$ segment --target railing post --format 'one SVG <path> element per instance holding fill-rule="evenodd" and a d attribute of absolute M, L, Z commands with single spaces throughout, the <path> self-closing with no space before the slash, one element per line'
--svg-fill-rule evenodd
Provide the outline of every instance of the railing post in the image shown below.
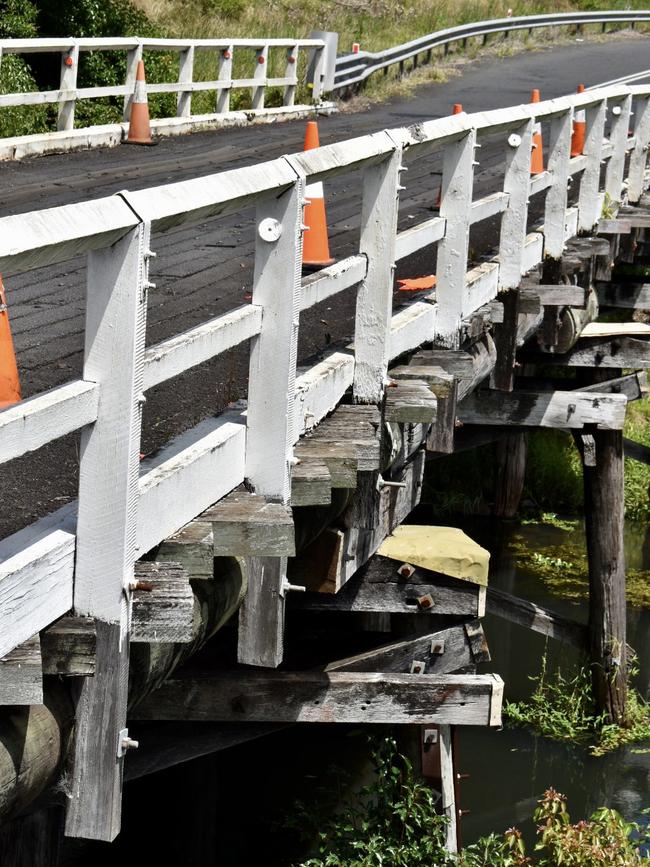
<path fill-rule="evenodd" d="M 179 75 L 178 80 L 179 84 L 191 84 L 193 80 L 194 50 L 194 46 L 190 45 L 188 48 L 180 51 L 179 66 Z M 177 103 L 177 111 L 176 113 L 178 117 L 191 117 L 191 108 L 192 90 L 178 92 Z"/>
<path fill-rule="evenodd" d="M 399 200 L 399 184 L 403 149 L 398 145 L 382 162 L 364 169 L 362 182 L 363 194 L 361 220 L 360 253 L 369 260 L 366 275 L 357 292 L 354 342 L 355 352 L 355 366 L 353 392 L 355 403 L 380 403 L 383 397 L 385 379 L 387 374 L 395 261 L 395 249 Z"/>
<path fill-rule="evenodd" d="M 100 390 L 100 408 L 96 423 L 82 431 L 75 573 L 74 604 L 76 613 L 96 618 L 97 640 L 95 676 L 83 679 L 76 712 L 74 762 L 66 823 L 66 835 L 111 841 L 120 829 L 122 765 L 120 733 L 126 725 L 131 587 L 134 563 L 137 558 L 136 539 L 138 504 L 138 484 L 146 310 L 148 226 L 142 223 L 111 247 L 92 252 L 88 255 L 86 330 L 83 378 L 98 383 Z"/>
<path fill-rule="evenodd" d="M 590 233 L 600 217 L 602 208 L 602 197 L 600 193 L 600 183 L 602 148 L 606 111 L 606 101 L 602 99 L 599 103 L 586 109 L 585 143 L 583 153 L 586 157 L 586 165 L 581 178 L 578 203 L 579 210 L 578 221 L 578 230 L 582 233 Z"/>
<path fill-rule="evenodd" d="M 624 175 L 629 124 L 630 120 L 631 104 L 632 96 L 629 94 L 621 98 L 607 102 L 612 114 L 610 134 L 610 140 L 612 151 L 606 170 L 605 191 L 612 201 L 620 203 L 622 195 L 622 186 Z"/>
<path fill-rule="evenodd" d="M 498 287 L 500 292 L 518 288 L 521 280 L 524 244 L 526 233 L 530 187 L 530 173 L 534 123 L 531 118 L 516 129 L 510 131 L 505 161 L 504 192 L 508 194 L 508 205 L 502 215 L 499 248 L 499 282 Z"/>
<path fill-rule="evenodd" d="M 629 202 L 633 204 L 638 203 L 644 191 L 644 181 L 647 164 L 648 149 L 650 144 L 650 96 L 636 96 L 635 103 L 635 125 L 634 129 L 635 145 L 630 158 L 628 196 Z"/>
<path fill-rule="evenodd" d="M 61 55 L 60 87 L 60 91 L 74 91 L 72 98 L 61 98 L 59 102 L 57 126 L 58 131 L 72 130 L 74 126 L 74 120 L 76 101 L 77 76 L 79 55 L 79 44 L 72 44 L 69 50 Z"/>
<path fill-rule="evenodd" d="M 127 88 L 127 93 L 124 98 L 123 109 L 123 117 L 124 121 L 130 121 L 131 106 L 135 84 L 138 64 L 143 55 L 143 47 L 141 43 L 127 51 L 125 85 Z"/>
<path fill-rule="evenodd" d="M 544 256 L 553 259 L 560 259 L 564 250 L 567 200 L 573 114 L 573 110 L 569 110 L 555 117 L 551 121 L 547 168 L 552 175 L 552 181 L 546 195 L 544 225 Z"/>
<path fill-rule="evenodd" d="M 261 203 L 257 209 L 253 303 L 263 308 L 262 331 L 252 342 L 249 375 L 247 422 L 246 475 L 256 492 L 273 501 L 288 504 L 290 496 L 290 468 L 296 436 L 294 414 L 296 365 L 300 302 L 302 251 L 302 215 L 305 187 L 303 178 L 298 178 L 290 188 L 277 198 Z M 240 612 L 238 658 L 239 662 L 275 668 L 283 660 L 284 590 L 287 562 L 283 557 L 261 557 L 253 560 L 247 596 Z"/>
<path fill-rule="evenodd" d="M 217 91 L 216 109 L 218 113 L 224 113 L 230 111 L 230 97 L 232 78 L 232 68 L 234 47 L 231 45 L 220 51 L 218 79 L 221 82 L 228 82 L 228 86 L 221 88 Z"/>
<path fill-rule="evenodd" d="M 458 331 L 462 316 L 466 277 L 469 236 L 469 221 L 472 199 L 476 132 L 473 128 L 461 138 L 446 145 L 444 149 L 441 185 L 441 197 L 440 216 L 446 220 L 445 236 L 438 244 L 436 298 L 438 311 L 435 341 L 455 349 L 458 343 Z"/>
<path fill-rule="evenodd" d="M 285 78 L 294 78 L 296 83 L 285 85 L 283 97 L 283 106 L 293 106 L 295 101 L 295 96 L 297 81 L 299 50 L 299 45 L 294 45 L 287 50 L 287 58 L 285 72 Z"/>
<path fill-rule="evenodd" d="M 265 90 L 267 77 L 268 55 L 268 45 L 256 51 L 256 64 L 253 77 L 258 84 L 252 88 L 252 106 L 253 110 L 260 110 L 264 108 Z"/>

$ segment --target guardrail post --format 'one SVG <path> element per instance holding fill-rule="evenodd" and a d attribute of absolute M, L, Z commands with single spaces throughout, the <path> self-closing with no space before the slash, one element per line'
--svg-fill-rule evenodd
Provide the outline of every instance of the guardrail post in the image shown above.
<path fill-rule="evenodd" d="M 323 79 L 325 67 L 325 46 L 314 48 L 309 60 L 308 77 L 308 87 L 311 91 L 312 99 L 314 103 L 319 103 L 323 92 Z"/>
<path fill-rule="evenodd" d="M 219 88 L 217 92 L 216 109 L 218 113 L 224 113 L 230 111 L 230 96 L 232 84 L 232 73 L 233 55 L 234 47 L 231 45 L 221 50 L 219 57 L 219 67 L 218 78 L 219 82 L 227 82 L 227 86 Z"/>
<path fill-rule="evenodd" d="M 194 56 L 195 50 L 192 44 L 188 48 L 180 51 L 179 64 L 179 75 L 178 80 L 179 84 L 191 84 L 193 80 L 193 74 Z M 177 111 L 176 113 L 178 117 L 191 117 L 191 105 L 192 93 L 191 89 L 187 91 L 182 91 L 178 93 L 177 102 Z"/>
<path fill-rule="evenodd" d="M 585 140 L 583 153 L 586 157 L 586 165 L 581 178 L 578 203 L 579 210 L 578 221 L 578 230 L 582 233 L 590 233 L 601 216 L 603 197 L 600 192 L 601 161 L 606 111 L 606 102 L 603 100 L 595 105 L 587 108 L 585 113 L 586 117 Z"/>
<path fill-rule="evenodd" d="M 301 285 L 302 243 L 302 213 L 305 187 L 303 178 L 299 178 L 289 189 L 277 198 L 259 204 L 256 217 L 255 267 L 252 303 L 263 308 L 261 333 L 252 341 L 249 376 L 247 422 L 246 475 L 256 492 L 271 500 L 288 504 L 290 496 L 290 471 L 295 439 L 294 402 Z M 239 620 L 238 659 L 243 663 L 276 668 L 283 659 L 284 589 L 287 561 L 284 557 L 253 558 L 252 576 Z"/>
<path fill-rule="evenodd" d="M 265 90 L 267 77 L 268 55 L 268 45 L 256 51 L 256 64 L 253 77 L 259 83 L 252 88 L 252 108 L 255 110 L 260 110 L 264 108 Z"/>
<path fill-rule="evenodd" d="M 568 190 L 569 169 L 572 129 L 573 111 L 569 110 L 551 120 L 547 167 L 552 176 L 552 182 L 546 194 L 544 226 L 544 256 L 554 259 L 560 259 L 564 251 L 565 239 L 565 226 Z"/>
<path fill-rule="evenodd" d="M 630 120 L 631 104 L 632 96 L 629 94 L 619 99 L 607 101 L 612 114 L 610 134 L 610 142 L 612 146 L 612 152 L 606 170 L 605 191 L 612 201 L 620 203 L 622 196 L 622 186 L 624 175 L 629 124 Z"/>
<path fill-rule="evenodd" d="M 438 245 L 436 297 L 438 312 L 436 342 L 457 349 L 459 327 L 462 316 L 467 264 L 469 237 L 469 223 L 473 188 L 474 156 L 476 141 L 476 131 L 472 129 L 460 139 L 446 145 L 444 149 L 441 185 L 441 197 L 440 216 L 446 220 L 445 236 Z"/>
<path fill-rule="evenodd" d="M 518 288 L 521 280 L 524 244 L 526 233 L 530 184 L 530 173 L 534 123 L 531 118 L 509 134 L 505 161 L 504 192 L 509 195 L 508 206 L 502 214 L 499 248 L 499 282 L 498 287 L 500 292 Z"/>
<path fill-rule="evenodd" d="M 123 117 L 124 121 L 130 121 L 131 106 L 135 84 L 138 64 L 143 55 L 143 45 L 139 43 L 136 47 L 132 48 L 127 51 L 125 85 L 127 88 L 127 93 L 124 98 L 123 109 Z"/>
<path fill-rule="evenodd" d="M 387 373 L 395 264 L 395 249 L 399 201 L 399 182 L 402 165 L 402 147 L 398 147 L 378 165 L 372 165 L 364 170 L 362 183 L 363 193 L 361 220 L 360 253 L 368 258 L 367 273 L 357 292 L 354 342 L 355 364 L 353 392 L 355 403 L 380 403 L 384 393 L 384 385 Z"/>
<path fill-rule="evenodd" d="M 82 430 L 75 572 L 74 605 L 76 613 L 96 618 L 97 642 L 95 675 L 83 680 L 76 711 L 74 761 L 66 822 L 66 835 L 109 841 L 119 833 L 121 812 L 122 753 L 121 746 L 126 720 L 128 676 L 130 602 L 134 563 L 137 558 L 136 540 L 138 505 L 138 484 L 146 310 L 148 226 L 141 224 L 112 246 L 88 254 L 85 352 L 83 379 L 99 383 L 100 391 L 99 415 L 95 424 Z"/>
<path fill-rule="evenodd" d="M 287 56 L 285 72 L 285 77 L 294 79 L 295 83 L 285 85 L 283 97 L 283 106 L 293 106 L 295 101 L 295 95 L 297 83 L 298 64 L 299 54 L 299 45 L 294 45 L 287 50 Z"/>
<path fill-rule="evenodd" d="M 76 101 L 77 76 L 79 56 L 79 48 L 78 44 L 72 44 L 69 50 L 61 55 L 60 92 L 74 91 L 72 98 L 62 97 L 59 102 L 57 125 L 58 131 L 70 130 L 74 129 L 74 120 Z"/>
<path fill-rule="evenodd" d="M 648 149 L 650 144 L 650 95 L 635 97 L 635 125 L 634 129 L 635 145 L 630 158 L 628 197 L 630 204 L 638 203 L 644 191 L 644 181 L 647 164 Z"/>

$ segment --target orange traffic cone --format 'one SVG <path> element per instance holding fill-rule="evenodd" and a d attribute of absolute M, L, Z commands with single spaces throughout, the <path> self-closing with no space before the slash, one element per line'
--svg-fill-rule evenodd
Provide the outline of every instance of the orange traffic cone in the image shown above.
<path fill-rule="evenodd" d="M 321 181 L 307 185 L 305 195 L 308 201 L 304 210 L 304 222 L 306 226 L 303 236 L 303 270 L 315 270 L 333 264 L 335 260 L 330 256 L 323 187 Z M 319 135 L 316 121 L 309 121 L 307 125 L 303 151 L 319 148 Z"/>
<path fill-rule="evenodd" d="M 153 145 L 152 141 L 145 77 L 144 63 L 140 59 L 137 69 L 135 85 L 131 107 L 128 138 L 126 143 L 145 145 Z"/>
<path fill-rule="evenodd" d="M 438 191 L 436 199 L 434 206 L 434 210 L 439 210 L 441 203 L 441 185 L 439 185 Z M 462 113 L 463 109 L 462 104 L 458 103 L 453 105 L 451 115 L 456 115 Z"/>
<path fill-rule="evenodd" d="M 0 411 L 22 400 L 18 371 L 10 327 L 5 294 L 1 276 L 0 277 Z"/>
<path fill-rule="evenodd" d="M 586 124 L 585 109 L 580 109 L 575 112 L 574 116 L 570 155 L 573 157 L 581 155 L 583 153 L 585 141 Z M 577 93 L 581 93 L 585 91 L 585 84 L 578 84 Z"/>
<path fill-rule="evenodd" d="M 541 122 L 535 122 L 533 129 L 533 140 L 531 158 L 531 169 L 530 171 L 532 175 L 544 172 L 543 151 Z M 540 90 L 534 89 L 531 95 L 531 103 L 540 103 Z"/>

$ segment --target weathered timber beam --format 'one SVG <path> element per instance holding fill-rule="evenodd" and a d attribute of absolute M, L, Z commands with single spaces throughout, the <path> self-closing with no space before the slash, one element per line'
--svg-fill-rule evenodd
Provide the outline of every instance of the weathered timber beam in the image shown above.
<path fill-rule="evenodd" d="M 162 643 L 188 643 L 194 638 L 195 607 L 195 599 L 189 580 L 188 572 L 178 563 L 166 562 L 151 562 L 139 561 L 135 567 L 135 588 L 133 599 L 130 638 L 131 642 Z M 196 616 L 200 619 L 198 611 Z"/>
<path fill-rule="evenodd" d="M 492 614 L 543 635 L 574 646 L 585 651 L 587 647 L 587 626 L 579 623 L 529 601 L 508 593 L 495 587 L 488 587 L 487 596 L 487 613 Z"/>
<path fill-rule="evenodd" d="M 317 672 L 255 671 L 242 669 L 225 672 L 189 673 L 170 680 L 139 705 L 133 716 L 139 719 L 206 721 L 294 722 L 376 724 L 421 724 L 432 722 L 462 725 L 500 726 L 503 682 L 497 675 L 443 675 L 352 672 Z"/>
<path fill-rule="evenodd" d="M 294 457 L 300 461 L 317 461 L 326 465 L 331 477 L 331 487 L 352 489 L 356 487 L 358 463 L 356 446 L 352 443 L 336 443 L 307 438 L 302 438 L 296 445 L 294 449 Z"/>
<path fill-rule="evenodd" d="M 433 350 L 422 350 L 413 355 L 409 363 L 412 367 L 438 367 L 445 372 L 458 378 L 471 378 L 473 374 L 473 357 L 465 351 L 459 350 Z"/>
<path fill-rule="evenodd" d="M 630 234 L 632 230 L 632 221 L 629 219 L 600 219 L 595 230 L 600 234 L 605 235 Z"/>
<path fill-rule="evenodd" d="M 465 424 L 478 424 L 560 428 L 580 428 L 587 424 L 594 424 L 603 429 L 621 429 L 624 423 L 627 398 L 620 394 L 572 392 L 516 392 L 508 394 L 491 390 L 481 390 L 468 396 L 459 406 L 457 418 Z"/>
<path fill-rule="evenodd" d="M 596 382 L 589 385 L 580 387 L 575 391 L 588 392 L 618 394 L 624 394 L 629 402 L 635 400 L 641 399 L 645 396 L 647 388 L 647 377 L 645 372 L 639 372 Z"/>
<path fill-rule="evenodd" d="M 296 459 L 296 463 L 291 467 L 291 507 L 322 505 L 329 505 L 331 501 L 332 481 L 330 472 L 326 464 L 321 460 Z"/>
<path fill-rule="evenodd" d="M 41 651 L 43 662 L 43 674 L 69 676 L 87 676 L 94 674 L 95 666 L 96 634 L 95 621 L 91 618 L 65 616 L 41 632 Z"/>
<path fill-rule="evenodd" d="M 644 445 L 631 440 L 627 438 L 623 438 L 624 456 L 645 464 L 650 466 L 650 447 Z"/>
<path fill-rule="evenodd" d="M 586 303 L 587 290 L 581 286 L 570 284 L 551 285 L 547 284 L 539 284 L 519 290 L 519 312 L 538 312 L 534 309 L 527 309 L 526 305 L 537 299 L 538 305 L 563 307 L 568 306 L 584 308 Z"/>
<path fill-rule="evenodd" d="M 544 365 L 575 367 L 650 369 L 650 341 L 640 338 L 620 336 L 603 338 L 580 338 L 574 349 L 562 355 L 551 353 L 526 353 L 522 359 L 528 362 Z"/>
<path fill-rule="evenodd" d="M 650 284 L 620 284 L 605 282 L 599 282 L 595 285 L 599 303 L 603 306 L 631 309 L 650 309 Z"/>
<path fill-rule="evenodd" d="M 437 408 L 437 400 L 426 381 L 419 380 L 410 380 L 408 381 L 398 381 L 386 391 L 385 408 L 385 420 L 389 422 L 419 424 L 431 424 L 435 419 Z"/>
<path fill-rule="evenodd" d="M 314 441 L 333 444 L 345 443 L 354 447 L 358 471 L 372 471 L 380 468 L 380 447 L 381 415 L 376 406 L 357 405 L 353 406 L 339 405 L 333 414 L 324 419 L 304 437 L 306 442 Z"/>
<path fill-rule="evenodd" d="M 480 621 L 473 620 L 468 622 L 426 634 L 407 637 L 402 641 L 390 643 L 354 656 L 331 663 L 325 667 L 325 671 L 362 671 L 441 674 L 451 673 L 482 662 L 490 661 L 490 656 L 484 632 Z"/>
<path fill-rule="evenodd" d="M 190 522 L 170 537 L 161 542 L 156 552 L 156 562 L 170 561 L 178 563 L 186 569 L 192 580 L 203 579 L 212 580 L 214 576 L 214 557 L 212 524 L 206 521 L 196 521 Z"/>
<path fill-rule="evenodd" d="M 197 520 L 213 524 L 213 534 L 214 556 L 253 556 L 278 557 L 295 555 L 295 543 L 292 513 L 290 508 L 280 503 L 266 501 L 265 497 L 238 490 L 231 493 L 203 513 Z"/>
<path fill-rule="evenodd" d="M 497 358 L 497 351 L 495 343 L 490 334 L 485 334 L 481 339 L 468 348 L 467 352 L 472 358 L 472 373 L 470 377 L 459 379 L 458 384 L 458 401 L 462 401 L 464 397 L 472 391 L 491 374 L 495 366 Z"/>
<path fill-rule="evenodd" d="M 409 577 L 403 577 L 399 570 L 399 564 L 395 561 L 378 558 L 386 563 L 381 572 L 368 571 L 351 578 L 337 594 L 315 593 L 297 594 L 290 599 L 291 608 L 323 612 L 353 612 L 431 615 L 446 615 L 464 617 L 481 617 L 485 609 L 485 588 L 470 582 L 452 578 L 415 567 L 408 567 Z"/>
<path fill-rule="evenodd" d="M 37 705 L 43 702 L 42 682 L 42 667 L 40 639 L 38 635 L 17 647 L 8 654 L 0 659 L 0 705 Z"/>

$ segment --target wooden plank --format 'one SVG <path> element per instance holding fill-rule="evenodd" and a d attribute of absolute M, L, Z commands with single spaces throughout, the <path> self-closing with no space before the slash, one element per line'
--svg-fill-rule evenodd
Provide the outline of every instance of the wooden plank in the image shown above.
<path fill-rule="evenodd" d="M 525 361 L 548 365 L 575 367 L 646 369 L 650 367 L 650 341 L 640 338 L 622 336 L 602 339 L 598 338 L 580 338 L 574 349 L 562 355 L 550 353 L 526 353 L 523 357 Z"/>
<path fill-rule="evenodd" d="M 301 312 L 312 306 L 361 282 L 366 276 L 368 265 L 368 261 L 365 256 L 358 255 L 348 257 L 313 274 L 303 276 L 301 283 Z"/>
<path fill-rule="evenodd" d="M 134 579 L 136 583 L 133 599 L 130 640 L 134 642 L 155 644 L 160 643 L 189 643 L 194 637 L 195 602 L 187 571 L 179 563 L 138 561 L 135 567 Z"/>
<path fill-rule="evenodd" d="M 382 399 L 389 358 L 393 284 L 396 258 L 395 253 L 402 153 L 401 145 L 393 144 L 393 151 L 377 165 L 370 164 L 364 169 L 362 183 L 361 229 L 359 253 L 368 259 L 367 273 L 357 292 L 355 322 L 355 372 L 353 388 L 353 402 L 363 404 L 379 404 Z M 391 140 L 387 132 L 381 132 L 375 136 Z"/>
<path fill-rule="evenodd" d="M 509 425 L 517 426 L 562 428 L 581 428 L 585 425 L 594 424 L 601 429 L 621 429 L 624 423 L 627 399 L 624 395 L 599 393 L 567 392 L 514 392 L 509 394 L 488 390 L 480 390 L 469 395 L 459 406 L 458 417 L 465 424 Z"/>
<path fill-rule="evenodd" d="M 500 689 L 503 681 L 496 675 L 443 675 L 352 672 L 318 672 L 256 671 L 242 669 L 234 671 L 190 674 L 168 680 L 154 693 L 137 706 L 133 716 L 142 719 L 209 721 L 296 722 L 386 724 L 419 724 L 438 722 L 453 724 L 494 726 L 500 724 Z"/>
<path fill-rule="evenodd" d="M 196 520 L 187 524 L 176 533 L 161 543 L 156 553 L 156 560 L 160 562 L 165 561 L 176 562 L 183 566 L 192 580 L 203 579 L 210 580 L 214 578 L 214 556 L 212 523 Z"/>
<path fill-rule="evenodd" d="M 147 289 L 149 227 L 142 224 L 116 245 L 88 254 L 87 278 L 89 289 L 86 316 L 84 379 L 97 382 L 101 390 L 100 415 L 93 426 L 82 431 L 75 572 L 75 613 L 97 618 L 97 656 L 95 676 L 84 679 L 76 713 L 71 794 L 67 804 L 66 835 L 110 841 L 120 832 L 122 760 L 118 755 L 119 732 L 125 728 L 128 684 L 129 646 L 128 639 L 130 588 L 135 560 L 139 496 L 138 483 Z"/>
<path fill-rule="evenodd" d="M 623 440 L 624 453 L 625 457 L 645 464 L 650 466 L 650 447 L 644 445 L 633 441 L 625 437 Z"/>
<path fill-rule="evenodd" d="M 527 600 L 515 596 L 495 587 L 489 586 L 487 593 L 487 613 L 497 616 L 538 633 L 555 639 L 561 642 L 569 644 L 583 651 L 587 645 L 587 626 L 572 620 Z"/>
<path fill-rule="evenodd" d="M 632 230 L 632 223 L 630 219 L 617 218 L 612 219 L 600 219 L 595 228 L 598 233 L 604 235 L 611 235 L 630 234 Z"/>
<path fill-rule="evenodd" d="M 451 853 L 456 853 L 458 849 L 458 833 L 457 824 L 459 820 L 456 798 L 456 774 L 454 768 L 453 741 L 453 734 L 450 726 L 442 723 L 439 727 L 441 779 L 441 804 L 442 814 L 449 820 L 445 830 L 445 849 Z"/>
<path fill-rule="evenodd" d="M 228 495 L 200 515 L 197 520 L 213 524 L 213 536 L 214 556 L 259 556 L 278 557 L 295 555 L 295 542 L 292 510 L 281 503 L 270 502 L 263 496 L 242 491 L 234 491 Z"/>
<path fill-rule="evenodd" d="M 431 336 L 435 331 L 438 314 L 438 307 L 434 304 L 426 302 L 415 302 L 401 309 L 392 317 L 391 324 L 389 356 L 391 360 L 396 358 L 423 345 L 431 340 Z"/>
<path fill-rule="evenodd" d="M 330 472 L 327 466 L 323 461 L 304 459 L 295 459 L 299 461 L 291 467 L 291 507 L 319 505 L 328 505 L 331 501 L 332 480 Z"/>
<path fill-rule="evenodd" d="M 650 284 L 618 284 L 606 282 L 597 282 L 596 288 L 599 305 L 620 308 L 650 310 Z"/>
<path fill-rule="evenodd" d="M 475 343 L 467 350 L 472 358 L 473 367 L 471 377 L 463 378 L 458 381 L 458 400 L 461 401 L 493 372 L 497 358 L 497 350 L 494 340 L 490 334 L 485 334 L 480 340 Z"/>
<path fill-rule="evenodd" d="M 635 373 L 600 381 L 587 386 L 583 386 L 575 391 L 622 394 L 627 397 L 628 402 L 643 398 L 647 392 L 647 380 L 645 372 L 641 373 Z"/>
<path fill-rule="evenodd" d="M 259 334 L 261 329 L 262 317 L 262 307 L 250 304 L 202 323 L 171 338 L 146 349 L 144 360 L 144 390 L 147 390 Z"/>
<path fill-rule="evenodd" d="M 586 156 L 586 165 L 580 179 L 579 196 L 578 202 L 579 212 L 578 231 L 583 234 L 591 232 L 601 215 L 603 198 L 600 193 L 601 162 L 607 109 L 606 100 L 604 99 L 594 105 L 587 107 L 585 111 L 586 120 L 584 152 Z"/>
<path fill-rule="evenodd" d="M 419 424 L 431 424 L 436 417 L 437 401 L 428 384 L 420 380 L 409 380 L 408 382 L 398 381 L 394 387 L 389 388 L 386 392 L 384 417 L 386 421 L 391 422 Z"/>
<path fill-rule="evenodd" d="M 509 195 L 508 206 L 504 212 L 501 221 L 499 247 L 499 279 L 498 288 L 500 292 L 518 288 L 521 277 L 528 269 L 524 262 L 524 251 L 531 180 L 530 169 L 534 122 L 531 117 L 516 128 L 512 128 L 505 155 L 505 172 L 503 191 Z"/>
<path fill-rule="evenodd" d="M 478 662 L 489 661 L 489 654 L 485 637 L 480 621 L 475 620 L 468 623 L 455 625 L 448 628 L 425 634 L 414 635 L 329 664 L 325 667 L 325 671 L 366 671 L 411 673 L 414 661 L 421 663 L 417 674 L 445 674 L 454 672 Z"/>
<path fill-rule="evenodd" d="M 529 301 L 536 299 L 543 305 L 556 306 L 571 306 L 581 308 L 586 306 L 587 290 L 581 286 L 569 284 L 552 285 L 548 284 L 537 284 L 532 286 L 519 289 L 519 312 L 536 312 L 536 310 L 528 310 L 525 305 Z"/>
<path fill-rule="evenodd" d="M 0 463 L 6 462 L 16 457 L 38 449 L 43 445 L 91 423 L 96 420 L 99 400 L 99 389 L 96 383 L 79 380 L 53 389 L 25 400 L 0 412 Z"/>
<path fill-rule="evenodd" d="M 294 456 L 299 460 L 312 460 L 321 462 L 325 464 L 330 474 L 332 488 L 355 488 L 357 481 L 357 447 L 352 443 L 333 443 L 316 439 L 305 438 L 295 445 Z"/>
<path fill-rule="evenodd" d="M 634 101 L 634 111 L 635 119 L 634 132 L 635 144 L 630 159 L 628 177 L 628 198 L 630 203 L 638 203 L 645 189 L 645 174 L 647 163 L 647 152 L 650 139 L 650 99 L 648 95 L 636 94 Z"/>
<path fill-rule="evenodd" d="M 481 617 L 484 601 L 484 589 L 476 585 L 416 568 L 407 580 L 399 574 L 399 564 L 392 561 L 394 580 L 373 580 L 372 572 L 353 576 L 337 594 L 315 593 L 296 594 L 291 600 L 292 607 L 297 609 L 324 612 L 356 612 L 429 615 L 446 615 L 474 617 Z"/>
<path fill-rule="evenodd" d="M 623 192 L 622 188 L 625 170 L 627 144 L 632 102 L 631 92 L 621 96 L 608 98 L 607 103 L 610 124 L 609 141 L 612 150 L 611 155 L 606 167 L 605 182 L 605 192 L 613 202 L 621 202 L 623 198 Z"/>
<path fill-rule="evenodd" d="M 0 659 L 0 706 L 7 705 L 43 705 L 41 650 L 39 634 L 15 648 L 11 652 Z"/>
<path fill-rule="evenodd" d="M 408 366 L 425 368 L 433 366 L 440 368 L 445 372 L 458 378 L 468 378 L 473 375 L 474 365 L 472 356 L 467 351 L 457 350 L 421 350 L 412 356 Z"/>
<path fill-rule="evenodd" d="M 398 261 L 425 247 L 429 246 L 441 240 L 445 234 L 446 220 L 440 217 L 434 217 L 398 233 L 396 240 L 395 260 Z"/>
<path fill-rule="evenodd" d="M 490 387 L 506 392 L 511 392 L 514 386 L 514 373 L 516 361 L 517 339 L 517 325 L 519 306 L 519 289 L 512 288 L 499 294 L 503 303 L 504 309 L 504 319 L 502 323 L 494 327 L 494 343 L 496 356 L 493 368 L 490 374 Z"/>
<path fill-rule="evenodd" d="M 305 442 L 316 441 L 325 443 L 354 445 L 357 461 L 357 470 L 362 471 L 372 471 L 378 469 L 380 464 L 380 444 L 381 415 L 376 406 L 366 406 L 360 405 L 352 406 L 340 405 L 333 414 L 321 421 L 305 438 Z"/>
<path fill-rule="evenodd" d="M 547 169 L 551 176 L 551 183 L 546 195 L 544 217 L 545 257 L 557 260 L 561 259 L 565 246 L 565 227 L 568 191 L 569 167 L 573 121 L 573 110 L 569 109 L 553 117 L 550 124 L 550 133 L 547 145 Z"/>
<path fill-rule="evenodd" d="M 65 616 L 41 632 L 41 649 L 44 674 L 66 676 L 86 676 L 93 675 L 95 670 L 96 636 L 95 621 L 91 618 Z"/>
<path fill-rule="evenodd" d="M 469 241 L 468 227 L 472 204 L 476 135 L 476 130 L 470 130 L 463 137 L 444 145 L 441 190 L 440 218 L 446 219 L 445 236 L 438 244 L 436 297 L 438 310 L 435 340 L 451 348 L 457 348 L 458 334 L 463 308 Z"/>

